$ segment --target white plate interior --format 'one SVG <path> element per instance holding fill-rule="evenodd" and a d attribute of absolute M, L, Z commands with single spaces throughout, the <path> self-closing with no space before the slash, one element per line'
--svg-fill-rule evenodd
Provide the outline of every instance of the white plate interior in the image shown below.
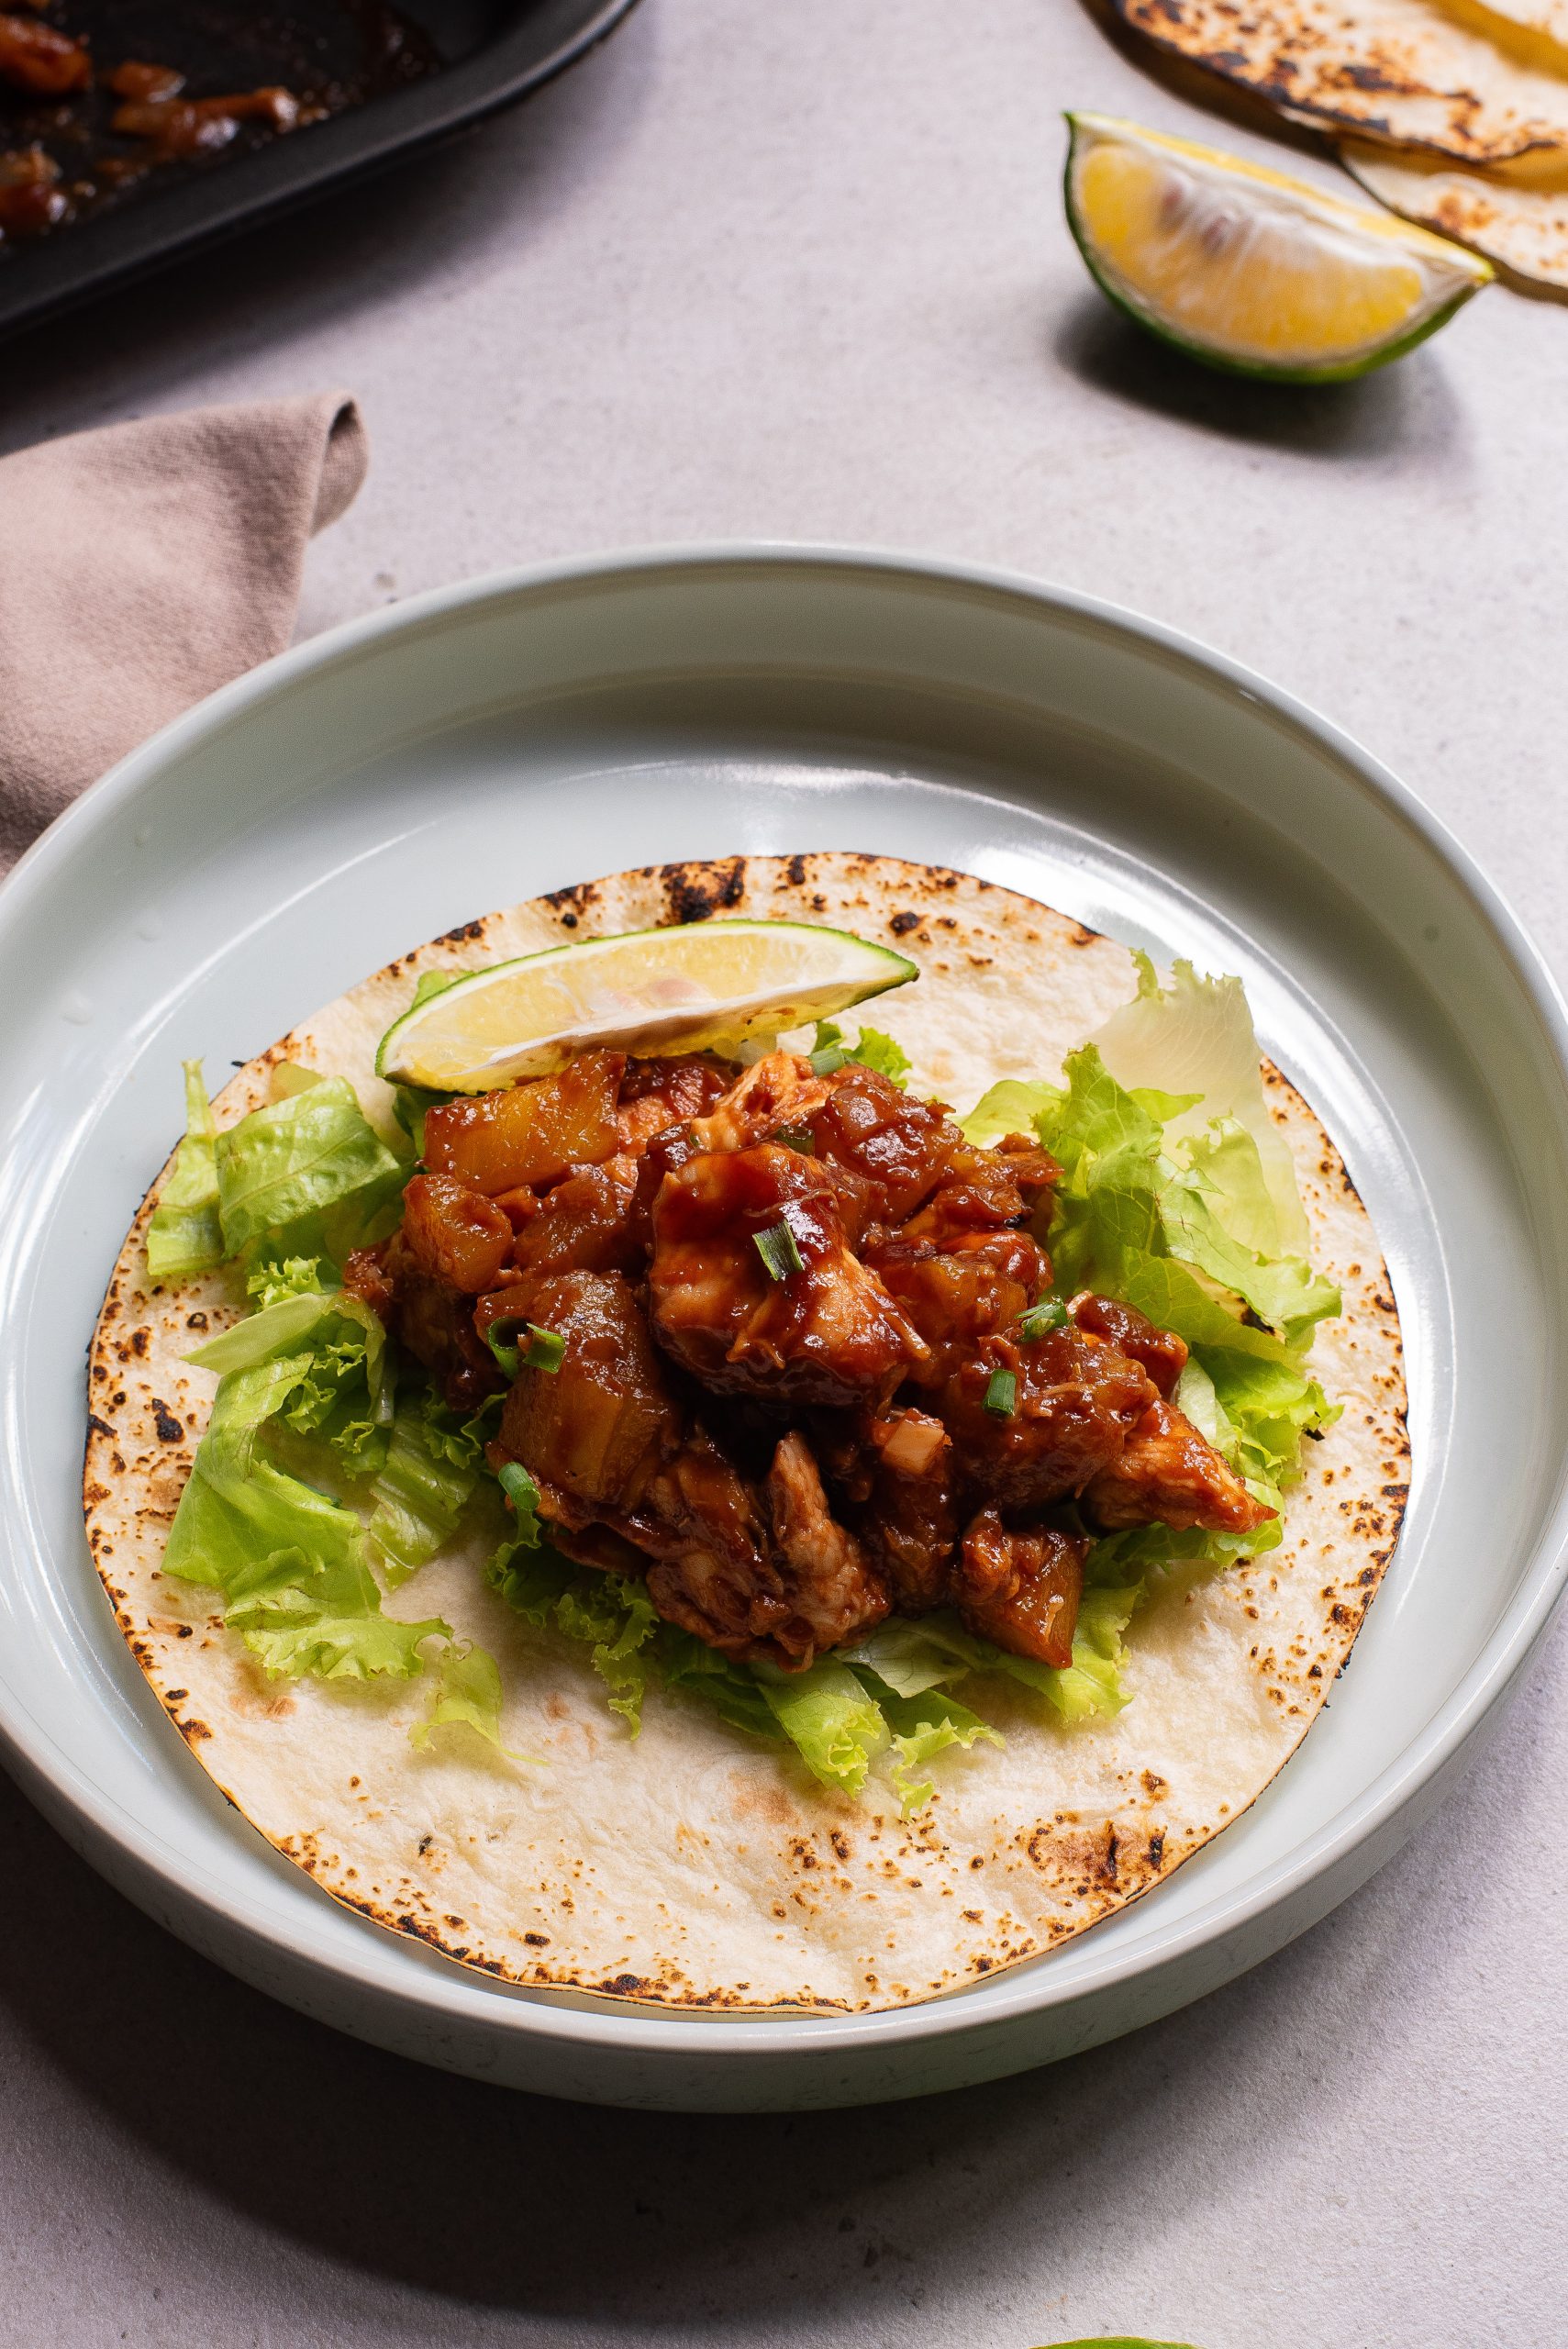
<path fill-rule="evenodd" d="M 1568 1108 L 1550 996 L 1429 828 L 1370 781 L 1368 763 L 1249 682 L 1080 603 L 910 566 L 778 556 L 636 563 L 436 596 L 292 656 L 170 730 L 75 809 L 0 899 L 1 1086 L 11 1115 L 0 1197 L 0 1438 L 10 1504 L 0 1530 L 0 1722 L 66 1802 L 206 1909 L 374 1990 L 507 2033 L 584 2032 L 648 2049 L 729 2040 L 784 2054 L 829 2031 L 913 2042 L 1129 1977 L 1262 1907 L 1400 1797 L 1517 1662 L 1548 1600 L 1568 1414 Z M 868 848 L 958 866 L 1036 896 L 1129 942 L 1244 975 L 1265 1048 L 1310 1097 L 1340 1144 L 1385 1241 L 1407 1333 L 1416 1478 L 1404 1541 L 1344 1679 L 1302 1751 L 1254 1809 L 1151 1897 L 1049 1959 L 942 2005 L 840 2024 L 701 2021 L 569 2008 L 500 1989 L 387 1935 L 321 1898 L 231 1812 L 176 1741 L 114 1631 L 79 1523 L 83 1349 L 124 1227 L 180 1125 L 179 1059 L 203 1053 L 211 1080 L 405 948 L 493 907 L 620 867 L 696 855 Z"/>

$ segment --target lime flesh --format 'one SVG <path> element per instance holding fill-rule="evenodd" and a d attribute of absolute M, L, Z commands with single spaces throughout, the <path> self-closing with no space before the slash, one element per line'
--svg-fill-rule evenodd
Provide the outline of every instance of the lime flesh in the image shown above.
<path fill-rule="evenodd" d="M 405 1014 L 382 1038 L 376 1070 L 385 1080 L 446 1092 L 479 1093 L 555 1072 L 590 1047 L 614 1047 L 642 1053 L 725 1049 L 831 1015 L 919 975 L 909 958 L 852 933 L 813 924 L 724 918 L 570 943 L 466 974 Z"/>

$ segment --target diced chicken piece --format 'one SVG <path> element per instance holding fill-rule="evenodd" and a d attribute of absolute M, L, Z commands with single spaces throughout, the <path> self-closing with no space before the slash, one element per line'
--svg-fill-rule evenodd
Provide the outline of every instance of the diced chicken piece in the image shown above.
<path fill-rule="evenodd" d="M 284 86 L 268 86 L 248 92 L 195 101 L 172 95 L 150 97 L 131 96 L 119 105 L 111 117 L 111 128 L 119 135 L 145 139 L 156 146 L 162 157 L 172 159 L 217 150 L 233 141 L 243 120 L 256 120 L 277 131 L 289 131 L 299 122 L 301 110 L 298 99 Z"/>
<path fill-rule="evenodd" d="M 917 1410 L 905 1408 L 870 1424 L 860 1453 L 862 1506 L 851 1512 L 863 1545 L 887 1579 L 900 1611 L 916 1615 L 945 1602 L 949 1575 L 956 1555 L 960 1520 L 955 1495 L 956 1469 L 951 1441 L 940 1422 Z"/>
<path fill-rule="evenodd" d="M 8 12 L 0 13 L 0 80 L 32 95 L 59 98 L 91 87 L 92 61 L 87 46 L 46 24 Z"/>
<path fill-rule="evenodd" d="M 0 153 L 0 238 L 35 235 L 64 219 L 71 209 L 70 199 L 58 184 L 61 176 L 60 167 L 43 148 L 34 145 L 27 149 Z"/>
<path fill-rule="evenodd" d="M 618 1152 L 617 1099 L 626 1056 L 613 1052 L 585 1052 L 557 1075 L 492 1093 L 462 1097 L 429 1109 L 424 1121 L 425 1162 L 432 1173 L 450 1175 L 492 1197 L 521 1187 L 544 1188 L 560 1181 L 572 1168 L 602 1163 Z"/>
<path fill-rule="evenodd" d="M 117 96 L 127 101 L 151 101 L 165 100 L 177 96 L 184 85 L 184 75 L 176 69 L 153 62 L 128 60 L 117 64 L 103 76 L 104 84 Z"/>
<path fill-rule="evenodd" d="M 637 1163 L 621 1155 L 597 1166 L 585 1167 L 568 1175 L 540 1199 L 530 1190 L 503 1194 L 496 1202 L 517 1224 L 512 1260 L 521 1272 L 544 1273 L 573 1270 L 641 1272 L 651 1234 L 647 1203 L 639 1201 Z"/>
<path fill-rule="evenodd" d="M 806 1119 L 818 1159 L 848 1170 L 873 1186 L 875 1219 L 885 1225 L 900 1225 L 945 1178 L 953 1162 L 967 1152 L 961 1134 L 940 1106 L 903 1092 L 880 1073 L 851 1063 L 828 1079 L 825 1098 Z"/>
<path fill-rule="evenodd" d="M 1061 1668 L 1071 1663 L 1088 1541 L 1047 1529 L 1018 1531 L 1006 1529 L 996 1509 L 989 1508 L 975 1518 L 965 1534 L 953 1587 L 962 1619 L 971 1630 L 1007 1652 Z"/>
<path fill-rule="evenodd" d="M 495 1454 L 521 1461 L 539 1486 L 541 1510 L 564 1551 L 585 1563 L 646 1574 L 649 1593 L 660 1613 L 711 1645 L 736 1655 L 766 1655 L 785 1664 L 810 1658 L 817 1636 L 790 1598 L 758 1496 L 703 1431 L 690 1426 L 654 1349 L 631 1285 L 617 1274 L 569 1273 L 528 1287 L 528 1310 L 564 1341 L 565 1353 L 556 1373 L 524 1372 L 507 1397 Z"/>
<path fill-rule="evenodd" d="M 961 1244 L 944 1252 L 909 1241 L 904 1233 L 867 1246 L 866 1257 L 929 1348 L 929 1362 L 913 1375 L 919 1385 L 936 1389 L 974 1355 L 982 1340 L 1008 1331 L 1050 1283 L 1049 1260 L 1027 1232 L 968 1232 Z"/>
<path fill-rule="evenodd" d="M 694 1138 L 700 1152 L 742 1151 L 765 1140 L 781 1125 L 805 1126 L 832 1088 L 832 1079 L 815 1077 L 806 1058 L 777 1050 L 764 1056 L 743 1073 L 694 1126 Z"/>
<path fill-rule="evenodd" d="M 1085 1508 L 1106 1531 L 1157 1522 L 1180 1531 L 1193 1528 L 1248 1533 L 1275 1516 L 1275 1511 L 1254 1500 L 1231 1467 L 1183 1413 L 1162 1400 L 1156 1400 L 1139 1418 L 1118 1458 L 1088 1484 L 1084 1495 Z"/>
<path fill-rule="evenodd" d="M 1029 1344 L 1019 1344 L 1005 1335 L 985 1338 L 973 1356 L 950 1373 L 935 1406 L 953 1439 L 966 1487 L 1008 1511 L 1034 1511 L 1076 1495 L 1119 1458 L 1129 1434 L 1158 1395 L 1141 1366 L 1105 1341 L 1070 1325 Z"/>
<path fill-rule="evenodd" d="M 1058 1181 L 1061 1170 L 1046 1152 L 1017 1136 L 1008 1136 L 994 1149 L 978 1149 L 965 1143 L 954 1152 L 941 1181 L 920 1209 L 902 1226 L 901 1238 L 946 1249 L 962 1245 L 967 1235 L 1000 1230 L 1028 1222 L 1040 1199 Z"/>
<path fill-rule="evenodd" d="M 654 1202 L 649 1295 L 659 1341 L 682 1365 L 715 1392 L 756 1395 L 780 1404 L 830 1406 L 884 1399 L 924 1360 L 925 1348 L 876 1275 L 849 1247 L 834 1183 L 812 1161 L 787 1148 L 765 1144 L 749 1151 L 704 1153 L 666 1177 Z M 783 1273 L 770 1269 L 757 1239 L 781 1234 Z"/>
<path fill-rule="evenodd" d="M 736 1079 L 734 1065 L 705 1054 L 628 1060 L 619 1088 L 617 1118 L 621 1150 L 635 1156 L 654 1135 L 706 1117 Z"/>
<path fill-rule="evenodd" d="M 473 1298 L 419 1268 L 397 1234 L 388 1244 L 385 1261 L 394 1302 L 386 1324 L 404 1347 L 433 1374 L 448 1404 L 457 1411 L 470 1411 L 506 1385 L 504 1375 L 475 1329 Z"/>
<path fill-rule="evenodd" d="M 1140 1363 L 1163 1398 L 1170 1399 L 1189 1354 L 1185 1341 L 1175 1332 L 1160 1329 L 1133 1306 L 1084 1291 L 1073 1298 L 1068 1308 L 1078 1327 L 1106 1339 L 1124 1354 Z"/>
<path fill-rule="evenodd" d="M 395 1304 L 395 1286 L 384 1265 L 388 1243 L 350 1252 L 344 1264 L 343 1285 L 345 1291 L 366 1304 L 384 1323 L 389 1322 Z"/>
<path fill-rule="evenodd" d="M 833 1519 L 816 1461 L 803 1435 L 795 1431 L 780 1442 L 762 1490 L 791 1609 L 808 1628 L 814 1650 L 824 1650 L 862 1637 L 888 1613 L 888 1589 L 871 1566 L 858 1541 Z"/>

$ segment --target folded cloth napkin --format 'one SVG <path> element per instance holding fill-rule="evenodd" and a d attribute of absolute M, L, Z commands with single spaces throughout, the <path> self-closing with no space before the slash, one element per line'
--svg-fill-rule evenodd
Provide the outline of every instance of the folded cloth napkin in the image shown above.
<path fill-rule="evenodd" d="M 122 424 L 30 448 L 0 461 L 0 872 L 4 872 L 78 792 L 132 747 L 199 698 L 287 646 L 295 619 L 306 540 L 350 506 L 365 476 L 369 446 L 354 400 L 339 392 L 279 401 L 207 408 Z"/>

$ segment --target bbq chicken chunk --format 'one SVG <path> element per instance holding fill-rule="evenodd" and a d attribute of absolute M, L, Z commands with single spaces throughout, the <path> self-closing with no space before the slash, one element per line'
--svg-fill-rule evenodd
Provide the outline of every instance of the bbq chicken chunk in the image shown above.
<path fill-rule="evenodd" d="M 8 11 L 0 13 L 0 80 L 30 95 L 44 97 L 63 97 L 90 87 L 94 74 L 88 46 L 39 21 Z"/>
<path fill-rule="evenodd" d="M 655 1349 L 631 1285 L 617 1274 L 570 1273 L 528 1286 L 527 1309 L 564 1341 L 564 1355 L 556 1373 L 523 1370 L 505 1403 L 496 1453 L 524 1464 L 539 1486 L 541 1509 L 561 1549 L 587 1564 L 646 1575 L 649 1593 L 661 1614 L 725 1653 L 802 1667 L 822 1648 L 858 1636 L 887 1613 L 888 1595 L 851 1535 L 832 1519 L 815 1461 L 798 1434 L 781 1442 L 761 1492 L 749 1483 L 684 1408 Z"/>
<path fill-rule="evenodd" d="M 866 1425 L 856 1440 L 839 1448 L 836 1461 L 848 1519 L 889 1586 L 898 1610 L 914 1616 L 947 1602 L 949 1575 L 957 1553 L 960 1521 L 957 1499 L 958 1475 L 952 1442 L 941 1422 L 915 1408 L 903 1408 Z"/>
<path fill-rule="evenodd" d="M 700 1154 L 665 1178 L 654 1200 L 649 1283 L 651 1315 L 659 1341 L 678 1363 L 714 1392 L 755 1395 L 781 1406 L 854 1406 L 871 1397 L 882 1402 L 925 1358 L 926 1349 L 879 1279 L 853 1252 L 845 1221 L 857 1204 L 813 1159 L 775 1143 L 746 1150 Z"/>
<path fill-rule="evenodd" d="M 1009 1531 L 995 1509 L 988 1508 L 975 1518 L 965 1535 L 953 1588 L 963 1620 L 971 1630 L 1006 1651 L 1062 1668 L 1071 1663 L 1073 1635 L 1081 1601 L 1087 1540 L 1048 1529 Z"/>
<path fill-rule="evenodd" d="M 1179 1530 L 1194 1528 L 1237 1532 L 1252 1531 L 1277 1513 L 1253 1499 L 1229 1465 L 1184 1414 L 1163 1400 L 1155 1400 L 1138 1419 L 1116 1460 L 1093 1478 L 1084 1493 L 1085 1508 L 1095 1522 L 1106 1531 L 1155 1522 Z"/>

